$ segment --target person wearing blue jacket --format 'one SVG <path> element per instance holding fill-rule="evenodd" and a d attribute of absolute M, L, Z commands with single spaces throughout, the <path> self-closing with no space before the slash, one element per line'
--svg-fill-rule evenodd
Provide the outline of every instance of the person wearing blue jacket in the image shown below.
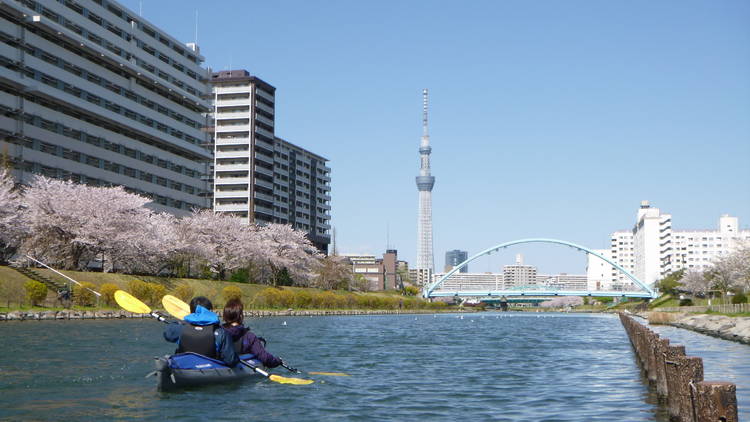
<path fill-rule="evenodd" d="M 240 361 L 236 352 L 231 338 L 220 325 L 219 317 L 212 311 L 213 306 L 210 300 L 203 296 L 199 296 L 192 299 L 190 303 L 190 309 L 191 313 L 184 318 L 184 322 L 169 323 L 164 330 L 164 337 L 167 341 L 179 344 L 175 353 L 192 352 L 223 361 L 229 366 L 234 366 Z"/>

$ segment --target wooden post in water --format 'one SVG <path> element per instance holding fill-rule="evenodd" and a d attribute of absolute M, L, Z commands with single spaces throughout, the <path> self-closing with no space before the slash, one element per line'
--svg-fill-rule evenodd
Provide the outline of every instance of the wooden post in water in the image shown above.
<path fill-rule="evenodd" d="M 665 365 L 664 365 L 668 396 L 667 396 L 670 419 L 674 414 L 675 418 L 679 416 L 679 401 L 678 396 L 679 386 L 678 388 L 677 361 L 678 357 L 685 355 L 685 347 L 682 345 L 670 345 L 667 346 L 664 358 Z"/>
<path fill-rule="evenodd" d="M 666 339 L 659 339 L 655 345 L 656 386 L 657 394 L 660 400 L 666 400 L 668 394 L 668 390 L 665 366 L 665 357 L 670 340 L 665 338 Z"/>
<path fill-rule="evenodd" d="M 669 412 L 671 421 L 688 422 L 695 422 L 693 407 L 693 398 L 692 385 L 703 380 L 703 368 L 702 359 L 698 357 L 686 356 L 679 356 L 674 360 L 667 361 L 667 374 L 675 380 L 669 383 Z"/>
<path fill-rule="evenodd" d="M 735 384 L 724 382 L 715 382 L 703 381 L 697 383 L 693 386 L 695 414 L 695 422 L 712 422 L 716 421 L 731 422 L 738 422 L 738 411 Z"/>
<path fill-rule="evenodd" d="M 659 340 L 659 335 L 647 329 L 646 341 L 647 339 L 647 351 L 646 349 L 647 356 L 646 360 L 647 376 L 650 384 L 655 384 L 657 379 L 656 362 L 656 344 Z"/>

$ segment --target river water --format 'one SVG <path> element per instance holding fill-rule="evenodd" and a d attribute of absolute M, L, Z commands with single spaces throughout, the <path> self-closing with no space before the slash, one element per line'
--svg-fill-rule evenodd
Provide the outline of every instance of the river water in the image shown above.
<path fill-rule="evenodd" d="M 143 378 L 153 367 L 152 357 L 170 352 L 174 346 L 161 340 L 163 325 L 151 320 L 112 320 L 7 322 L 0 324 L 2 358 L 0 362 L 0 420 L 49 421 L 156 420 L 371 421 L 531 420 L 536 421 L 667 421 L 666 412 L 644 381 L 625 333 L 616 316 L 588 314 L 486 313 L 460 316 L 455 314 L 317 317 L 277 317 L 247 320 L 256 333 L 268 338 L 268 349 L 304 371 L 332 371 L 349 373 L 348 377 L 301 374 L 317 382 L 306 386 L 278 384 L 264 379 L 238 384 L 206 387 L 174 393 L 156 393 L 154 378 Z M 737 382 L 738 396 L 747 394 L 750 385 L 749 346 L 738 345 L 732 365 L 719 369 L 718 379 Z M 698 354 L 702 342 L 722 341 L 689 332 L 690 339 L 680 338 L 690 354 Z M 705 362 L 707 379 L 713 367 L 709 358 Z M 741 419 L 747 418 L 748 405 L 741 405 Z M 290 375 L 277 369 L 276 374 Z M 740 370 L 731 366 L 739 362 Z"/>

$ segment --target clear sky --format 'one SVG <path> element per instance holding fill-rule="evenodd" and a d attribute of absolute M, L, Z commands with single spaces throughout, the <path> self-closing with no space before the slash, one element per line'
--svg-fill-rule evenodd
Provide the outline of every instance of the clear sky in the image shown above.
<path fill-rule="evenodd" d="M 632 228 L 641 199 L 673 215 L 674 229 L 716 228 L 721 213 L 739 216 L 741 228 L 750 229 L 750 2 L 742 0 L 586 1 L 378 1 L 322 0 L 274 1 L 122 0 L 123 4 L 158 26 L 184 42 L 194 41 L 196 10 L 198 18 L 197 40 L 209 66 L 216 70 L 244 68 L 277 88 L 276 135 L 329 158 L 332 171 L 332 225 L 336 228 L 338 252 L 381 254 L 388 244 L 413 265 L 416 255 L 418 146 L 421 133 L 421 89 L 430 89 L 430 129 L 432 150 L 434 247 L 436 270 L 442 269 L 446 250 L 463 249 L 472 254 L 501 242 L 530 237 L 560 238 L 594 248 L 607 248 L 611 231 Z M 584 273 L 585 257 L 567 248 L 541 245 L 513 248 L 486 263 L 474 265 L 472 271 L 496 271 L 522 251 L 527 262 L 544 272 Z"/>

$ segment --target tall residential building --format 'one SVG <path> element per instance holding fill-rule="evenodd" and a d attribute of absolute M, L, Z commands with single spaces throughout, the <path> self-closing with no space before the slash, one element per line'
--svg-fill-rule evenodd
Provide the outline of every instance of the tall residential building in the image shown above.
<path fill-rule="evenodd" d="M 446 252 L 445 257 L 445 266 L 444 271 L 447 272 L 460 264 L 468 259 L 468 252 L 459 250 L 452 250 Z M 468 273 L 468 264 L 459 270 L 460 273 Z"/>
<path fill-rule="evenodd" d="M 247 223 L 268 223 L 274 220 L 274 142 L 275 88 L 269 84 L 243 70 L 231 70 L 211 73 L 214 103 L 214 190 L 213 207 L 216 212 L 230 213 L 241 218 Z"/>
<path fill-rule="evenodd" d="M 672 226 L 672 215 L 663 213 L 657 208 L 652 208 L 647 201 L 643 201 L 637 215 L 636 223 L 631 231 L 616 231 L 611 236 L 610 258 L 647 284 L 652 284 L 671 273 L 681 270 L 705 270 L 711 267 L 716 259 L 732 252 L 743 245 L 750 245 L 750 230 L 740 230 L 738 218 L 727 215 L 720 216 L 718 230 L 674 230 Z M 597 257 L 589 255 L 588 262 L 589 278 L 601 272 L 601 267 L 610 268 L 609 277 L 601 277 L 601 283 L 605 285 L 610 282 L 613 290 L 630 290 L 636 288 L 629 279 L 614 268 Z"/>
<path fill-rule="evenodd" d="M 27 183 L 36 174 L 99 186 L 122 185 L 129 191 L 151 197 L 154 201 L 149 207 L 179 215 L 208 206 L 203 195 L 206 189 L 204 174 L 212 153 L 204 147 L 207 137 L 204 128 L 209 105 L 203 98 L 207 92 L 206 71 L 202 66 L 203 58 L 194 44 L 184 44 L 113 0 L 82 0 L 48 1 L 19 0 L 0 2 L 0 153 L 7 153 L 14 164 L 14 176 L 18 182 Z"/>
<path fill-rule="evenodd" d="M 247 224 L 253 223 L 264 224 L 271 223 L 290 224 L 295 228 L 307 232 L 310 240 L 320 251 L 326 253 L 330 239 L 330 169 L 327 165 L 327 159 L 278 137 L 274 135 L 275 97 L 275 87 L 243 70 L 229 70 L 211 73 L 211 84 L 213 88 L 214 122 L 214 184 L 213 207 L 216 212 L 230 213 L 239 217 Z"/>
<path fill-rule="evenodd" d="M 432 219 L 432 205 L 431 194 L 436 178 L 430 174 L 430 159 L 431 149 L 429 141 L 428 122 L 428 89 L 423 89 L 423 134 L 421 138 L 419 151 L 420 155 L 420 174 L 415 178 L 419 193 L 418 237 L 416 269 L 418 285 L 422 286 L 430 283 L 434 269 Z"/>
<path fill-rule="evenodd" d="M 330 204 L 331 198 L 330 194 L 331 170 L 327 165 L 327 159 L 286 141 L 280 138 L 275 138 L 274 153 L 274 186 L 273 190 L 274 200 L 273 220 L 275 223 L 290 224 L 297 229 L 306 231 L 311 242 L 321 251 L 326 253 L 331 240 L 330 231 Z"/>

